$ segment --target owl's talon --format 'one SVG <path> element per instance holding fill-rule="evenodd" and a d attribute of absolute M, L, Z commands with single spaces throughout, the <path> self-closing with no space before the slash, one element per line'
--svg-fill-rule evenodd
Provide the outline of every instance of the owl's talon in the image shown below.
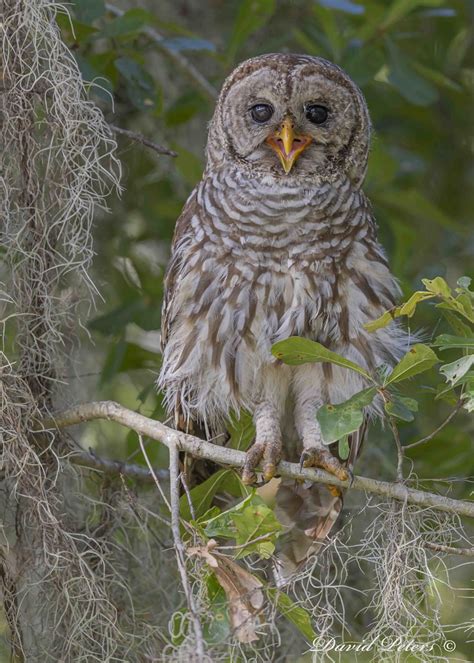
<path fill-rule="evenodd" d="M 256 476 L 255 469 L 262 459 L 264 451 L 264 445 L 256 443 L 254 443 L 247 452 L 242 474 L 242 481 L 246 486 L 255 483 L 257 477 Z"/>
<path fill-rule="evenodd" d="M 242 474 L 242 482 L 247 485 L 255 484 L 256 478 L 256 474 L 255 470 L 262 460 L 264 461 L 262 467 L 264 481 L 270 481 L 275 475 L 281 454 L 281 443 L 277 442 L 267 443 L 261 443 L 255 442 L 247 452 Z"/>
<path fill-rule="evenodd" d="M 341 481 L 347 481 L 350 477 L 350 473 L 348 469 L 342 465 L 338 459 L 327 449 L 323 448 L 312 447 L 312 448 L 305 449 L 301 455 L 300 464 L 304 467 L 315 467 L 323 469 L 334 476 Z"/>
<path fill-rule="evenodd" d="M 269 481 L 275 476 L 276 470 L 276 464 L 272 462 L 268 462 L 270 463 L 265 463 L 263 467 L 263 474 L 265 481 Z"/>

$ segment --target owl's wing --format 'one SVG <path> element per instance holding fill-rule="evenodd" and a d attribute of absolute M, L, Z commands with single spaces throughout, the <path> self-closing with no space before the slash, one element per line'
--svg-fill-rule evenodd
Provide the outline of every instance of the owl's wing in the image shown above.
<path fill-rule="evenodd" d="M 191 230 L 192 232 L 191 220 L 197 208 L 196 193 L 196 188 L 188 199 L 176 223 L 171 246 L 171 257 L 167 267 L 164 279 L 164 292 L 161 321 L 161 350 L 163 351 L 169 338 L 171 330 L 176 313 L 176 298 L 183 271 L 184 263 L 186 259 L 186 254 L 185 247 L 187 239 L 191 239 Z"/>
<path fill-rule="evenodd" d="M 282 480 L 276 495 L 276 515 L 287 531 L 281 538 L 281 547 L 277 554 L 274 566 L 275 579 L 279 586 L 285 585 L 293 575 L 301 570 L 312 556 L 318 553 L 339 518 L 343 505 L 343 491 L 333 486 L 314 483 L 307 485 L 291 480 Z M 356 460 L 367 432 L 367 418 L 359 429 L 349 436 L 350 453 L 344 464 L 352 472 Z"/>

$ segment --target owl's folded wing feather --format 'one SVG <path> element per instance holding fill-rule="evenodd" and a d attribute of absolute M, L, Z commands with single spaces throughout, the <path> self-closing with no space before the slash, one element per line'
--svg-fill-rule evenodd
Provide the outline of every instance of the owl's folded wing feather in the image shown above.
<path fill-rule="evenodd" d="M 170 333 L 176 313 L 176 298 L 180 282 L 183 272 L 183 268 L 186 257 L 183 245 L 188 237 L 191 239 L 191 232 L 192 230 L 191 221 L 196 208 L 196 190 L 194 190 L 188 199 L 176 223 L 173 237 L 171 245 L 171 257 L 165 274 L 164 283 L 164 295 L 162 308 L 161 325 L 161 351 L 163 351 L 170 336 Z"/>

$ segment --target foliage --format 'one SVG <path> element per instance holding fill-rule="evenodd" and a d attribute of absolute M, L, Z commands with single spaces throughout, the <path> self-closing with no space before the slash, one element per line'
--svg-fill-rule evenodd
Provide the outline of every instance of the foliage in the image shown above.
<path fill-rule="evenodd" d="M 272 349 L 274 356 L 288 365 L 296 365 L 314 362 L 328 362 L 356 372 L 361 375 L 372 385 L 355 394 L 345 402 L 336 405 L 330 404 L 322 406 L 317 414 L 325 444 L 331 444 L 357 430 L 363 422 L 365 408 L 371 404 L 377 395 L 381 398 L 387 415 L 409 422 L 414 419 L 412 412 L 418 410 L 418 402 L 415 398 L 403 397 L 392 386 L 432 369 L 440 361 L 434 351 L 427 345 L 418 343 L 413 345 L 400 361 L 387 374 L 384 370 L 377 375 L 369 375 L 360 367 L 336 353 L 329 351 L 320 344 L 311 340 L 294 337 L 275 344 Z M 433 280 L 421 279 L 427 290 L 416 292 L 404 303 L 385 313 L 378 319 L 365 325 L 368 331 L 374 331 L 389 324 L 394 318 L 405 315 L 411 317 L 415 314 L 417 304 L 428 299 L 436 298 L 442 300 L 436 306 L 446 312 L 448 322 L 453 331 L 463 330 L 465 335 L 457 336 L 442 334 L 434 339 L 432 346 L 441 350 L 452 349 L 460 350 L 461 357 L 439 367 L 438 383 L 435 387 L 439 397 L 443 396 L 449 400 L 455 398 L 469 411 L 473 411 L 474 373 L 469 370 L 474 363 L 474 325 L 473 306 L 474 294 L 470 289 L 471 280 L 468 276 L 459 278 L 456 297 L 443 278 L 437 277 Z M 445 382 L 450 383 L 446 389 Z"/>

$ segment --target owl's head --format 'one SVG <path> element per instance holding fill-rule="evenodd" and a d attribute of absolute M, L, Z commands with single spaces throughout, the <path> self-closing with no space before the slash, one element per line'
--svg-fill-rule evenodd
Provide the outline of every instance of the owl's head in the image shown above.
<path fill-rule="evenodd" d="M 361 91 L 343 70 L 322 58 L 290 54 L 269 54 L 250 59 L 239 65 L 224 82 L 210 126 L 207 151 L 208 167 L 212 169 L 230 163 L 234 164 L 255 176 L 271 175 L 276 178 L 294 178 L 308 183 L 332 181 L 344 176 L 349 178 L 356 187 L 360 186 L 365 176 L 370 136 L 370 122 L 367 107 Z"/>

